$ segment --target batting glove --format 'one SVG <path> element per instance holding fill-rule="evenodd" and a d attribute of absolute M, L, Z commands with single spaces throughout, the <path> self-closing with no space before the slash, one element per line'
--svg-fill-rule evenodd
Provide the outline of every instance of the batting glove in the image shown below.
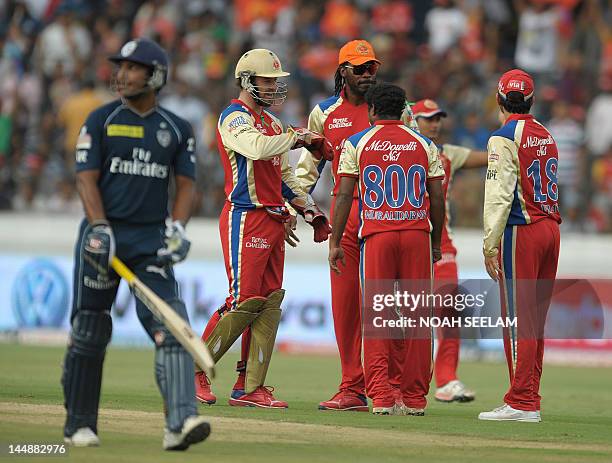
<path fill-rule="evenodd" d="M 173 221 L 170 218 L 166 219 L 165 242 L 166 246 L 157 250 L 158 262 L 162 265 L 173 265 L 182 261 L 186 258 L 190 248 L 191 243 L 186 237 L 185 229 L 181 222 L 177 220 Z"/>
<path fill-rule="evenodd" d="M 85 238 L 83 244 L 83 257 L 89 263 L 101 274 L 107 275 L 113 258 L 115 254 L 115 241 L 112 229 L 108 221 L 104 220 L 99 220 L 91 223 L 87 228 L 85 232 Z"/>

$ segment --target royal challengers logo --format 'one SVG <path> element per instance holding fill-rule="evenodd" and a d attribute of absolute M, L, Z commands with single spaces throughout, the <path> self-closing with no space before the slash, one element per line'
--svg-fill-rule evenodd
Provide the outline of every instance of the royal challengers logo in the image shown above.
<path fill-rule="evenodd" d="M 424 106 L 429 109 L 438 109 L 438 105 L 432 100 L 430 99 L 426 99 L 424 102 Z"/>
<path fill-rule="evenodd" d="M 275 133 L 277 135 L 282 133 L 282 129 L 280 126 L 276 121 L 272 121 L 271 123 L 271 127 Z"/>

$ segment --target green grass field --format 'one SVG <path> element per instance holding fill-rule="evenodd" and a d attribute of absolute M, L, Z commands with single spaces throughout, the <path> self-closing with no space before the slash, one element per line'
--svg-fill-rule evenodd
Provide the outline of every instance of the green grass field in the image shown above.
<path fill-rule="evenodd" d="M 470 404 L 441 404 L 431 400 L 425 417 L 381 417 L 363 413 L 322 412 L 317 410 L 318 402 L 334 394 L 338 378 L 338 361 L 332 357 L 275 355 L 267 381 L 276 387 L 278 397 L 289 401 L 289 410 L 263 410 L 228 407 L 227 399 L 234 377 L 235 356 L 229 356 L 218 366 L 219 378 L 212 384 L 219 400 L 216 406 L 200 406 L 200 413 L 210 416 L 213 430 L 209 439 L 184 453 L 172 454 L 161 451 L 163 421 L 161 401 L 154 381 L 152 351 L 110 349 L 105 365 L 99 431 L 101 448 L 69 449 L 69 457 L 57 457 L 53 461 L 117 462 L 253 462 L 392 462 L 423 461 L 458 462 L 612 462 L 612 369 L 546 366 L 542 383 L 543 423 L 518 423 L 478 422 L 477 413 L 498 406 L 507 386 L 507 372 L 503 364 L 466 363 L 461 366 L 461 378 L 477 391 L 477 400 Z M 36 442 L 61 443 L 64 414 L 59 379 L 63 348 L 0 345 L 0 443 Z M 0 459 L 26 461 L 26 457 L 8 457 L 4 454 Z"/>

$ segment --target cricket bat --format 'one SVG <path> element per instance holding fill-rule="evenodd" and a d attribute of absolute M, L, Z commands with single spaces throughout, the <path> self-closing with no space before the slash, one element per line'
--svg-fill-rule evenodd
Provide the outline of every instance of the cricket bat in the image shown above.
<path fill-rule="evenodd" d="M 141 300 L 144 304 L 155 316 L 175 337 L 178 341 L 192 356 L 196 364 L 206 373 L 209 378 L 215 378 L 215 363 L 208 348 L 198 335 L 194 332 L 188 323 L 182 318 L 163 300 L 148 287 L 117 257 L 113 257 L 111 265 L 117 274 L 126 281 L 136 297 Z"/>

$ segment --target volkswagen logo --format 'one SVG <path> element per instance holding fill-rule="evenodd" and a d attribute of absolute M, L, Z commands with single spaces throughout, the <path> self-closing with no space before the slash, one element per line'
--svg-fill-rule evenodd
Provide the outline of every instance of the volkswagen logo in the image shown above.
<path fill-rule="evenodd" d="M 14 314 L 20 327 L 60 327 L 64 321 L 68 308 L 68 302 L 69 288 L 65 277 L 56 264 L 47 259 L 36 259 L 26 264 L 19 272 L 14 281 L 12 289 L 12 306 Z"/>

